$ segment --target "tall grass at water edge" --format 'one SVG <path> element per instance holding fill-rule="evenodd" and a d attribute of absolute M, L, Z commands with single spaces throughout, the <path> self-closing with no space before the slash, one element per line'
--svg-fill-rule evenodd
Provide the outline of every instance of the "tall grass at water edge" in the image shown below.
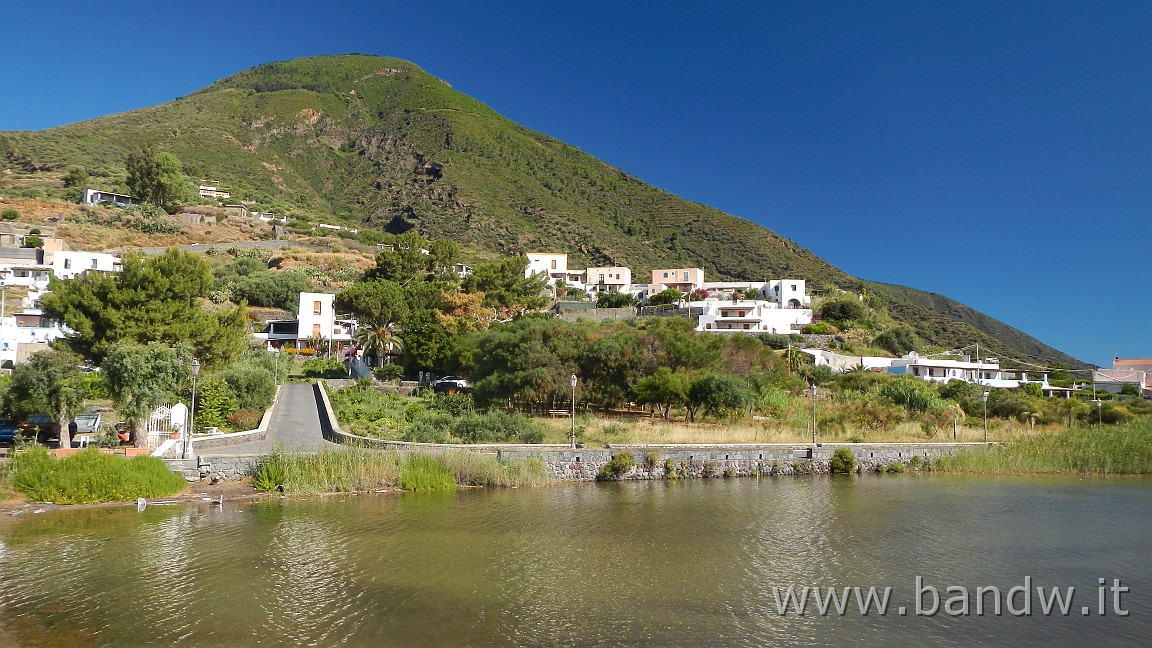
<path fill-rule="evenodd" d="M 64 458 L 55 458 L 44 448 L 33 448 L 26 452 L 17 454 L 4 469 L 6 486 L 23 494 L 33 501 L 61 504 L 83 504 L 107 502 L 130 501 L 140 498 L 164 497 L 178 492 L 188 485 L 184 478 L 170 471 L 161 459 L 150 457 L 139 457 L 128 459 L 121 456 L 103 454 L 93 447 Z"/>
<path fill-rule="evenodd" d="M 462 451 L 437 453 L 386 451 L 364 448 L 346 447 L 338 449 L 325 449 L 315 452 L 290 452 L 276 450 L 264 459 L 256 472 L 254 483 L 258 490 L 271 491 L 282 485 L 285 491 L 307 493 L 344 492 L 399 488 L 410 490 L 437 490 L 458 485 L 505 487 L 545 485 L 551 480 L 542 461 L 534 459 L 499 462 L 494 455 Z M 266 478 L 275 475 L 275 481 Z M 451 477 L 450 486 L 445 477 Z"/>
<path fill-rule="evenodd" d="M 1088 428 L 1075 428 L 1020 437 L 1006 444 L 975 452 L 966 452 L 933 461 L 933 469 L 941 472 L 1001 474 L 1040 474 L 1139 475 L 1152 474 L 1152 420 L 1144 420 L 1129 425 Z"/>

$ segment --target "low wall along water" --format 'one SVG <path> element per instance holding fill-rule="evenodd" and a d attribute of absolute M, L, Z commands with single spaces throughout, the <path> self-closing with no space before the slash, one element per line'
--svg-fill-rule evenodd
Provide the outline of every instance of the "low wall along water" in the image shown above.
<path fill-rule="evenodd" d="M 832 455 L 838 447 L 848 448 L 856 458 L 857 472 L 875 472 L 893 464 L 914 465 L 918 463 L 929 464 L 939 457 L 989 447 L 982 443 L 818 444 L 692 444 L 658 445 L 622 444 L 601 448 L 572 448 L 566 445 L 485 444 L 433 444 L 380 440 L 348 434 L 341 429 L 332 409 L 324 383 L 315 384 L 323 431 L 328 441 L 361 447 L 408 452 L 440 453 L 467 451 L 494 455 L 501 461 L 540 460 L 557 481 L 591 481 L 617 454 L 628 453 L 636 464 L 619 478 L 640 480 L 653 479 L 815 474 L 829 474 Z M 170 468 L 190 481 L 239 481 L 254 471 L 261 457 L 257 455 L 236 455 L 167 460 Z M 272 409 L 266 413 L 259 430 L 261 439 Z"/>
<path fill-rule="evenodd" d="M 465 451 L 495 454 L 501 462 L 534 458 L 542 461 L 556 480 L 581 481 L 594 480 L 602 467 L 617 454 L 627 452 L 638 465 L 620 477 L 624 479 L 665 479 L 671 468 L 681 477 L 694 478 L 726 476 L 829 474 L 832 454 L 839 447 L 847 447 L 855 455 L 858 472 L 873 472 L 892 464 L 930 463 L 934 459 L 966 450 L 980 450 L 988 447 L 982 443 L 821 444 L 816 446 L 797 444 L 738 444 L 612 445 L 606 448 L 573 448 L 565 445 L 487 444 L 428 444 L 374 439 L 348 434 L 340 429 L 323 384 L 317 383 L 317 389 L 326 431 L 332 441 L 366 447 L 404 451 L 442 452 Z"/>

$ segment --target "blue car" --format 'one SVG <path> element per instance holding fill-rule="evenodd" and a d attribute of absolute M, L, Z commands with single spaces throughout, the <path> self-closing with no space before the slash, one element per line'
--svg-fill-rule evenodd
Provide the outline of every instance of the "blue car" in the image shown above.
<path fill-rule="evenodd" d="M 0 442 L 14 442 L 18 427 L 15 421 L 10 419 L 0 419 Z"/>

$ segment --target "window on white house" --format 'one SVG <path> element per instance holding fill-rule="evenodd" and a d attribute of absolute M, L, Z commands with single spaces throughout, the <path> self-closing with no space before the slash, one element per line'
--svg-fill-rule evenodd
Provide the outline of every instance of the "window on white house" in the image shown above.
<path fill-rule="evenodd" d="M 97 259 L 92 259 L 91 262 L 91 269 L 96 269 L 97 267 Z"/>
<path fill-rule="evenodd" d="M 71 259 L 66 258 L 65 260 L 64 258 L 64 269 L 70 269 L 71 267 Z"/>
<path fill-rule="evenodd" d="M 322 301 L 314 301 L 314 305 L 313 312 L 314 315 L 322 315 Z"/>

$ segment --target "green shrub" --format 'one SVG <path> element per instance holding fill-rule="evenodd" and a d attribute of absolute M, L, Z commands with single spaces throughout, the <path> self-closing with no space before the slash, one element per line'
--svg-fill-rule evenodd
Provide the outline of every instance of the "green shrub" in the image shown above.
<path fill-rule="evenodd" d="M 227 417 L 227 424 L 228 428 L 234 431 L 244 431 L 257 429 L 263 416 L 262 412 L 256 411 L 238 411 Z"/>
<path fill-rule="evenodd" d="M 95 446 L 63 459 L 54 458 L 44 447 L 34 447 L 12 459 L 12 486 L 34 501 L 75 504 L 124 501 L 169 496 L 181 490 L 188 484 L 183 478 L 169 470 L 161 459 L 150 457 L 138 457 L 126 460 L 123 456 L 102 454 Z"/>
<path fill-rule="evenodd" d="M 597 475 L 596 480 L 603 481 L 616 480 L 620 478 L 636 466 L 636 462 L 634 458 L 630 453 L 622 452 L 613 455 L 611 460 L 602 466 Z"/>
<path fill-rule="evenodd" d="M 830 469 L 833 474 L 850 474 L 854 472 L 856 468 L 856 458 L 850 449 L 843 447 L 838 447 L 833 453 L 830 464 Z"/>
<path fill-rule="evenodd" d="M 541 443 L 544 438 L 543 429 L 522 414 L 495 411 L 484 414 L 470 414 L 462 416 L 456 420 L 452 427 L 451 434 L 465 443 L 492 443 L 516 441 L 522 443 Z"/>
<path fill-rule="evenodd" d="M 596 303 L 598 308 L 624 308 L 633 306 L 636 302 L 635 298 L 631 295 L 627 293 L 601 293 L 597 298 Z"/>
<path fill-rule="evenodd" d="M 896 474 L 905 472 L 906 468 L 905 464 L 898 462 L 892 462 L 894 463 L 887 464 L 885 468 L 885 472 L 892 474 Z"/>
<path fill-rule="evenodd" d="M 262 462 L 253 474 L 253 485 L 258 492 L 272 492 L 283 488 L 287 481 L 287 470 L 279 455 L 275 454 Z"/>
<path fill-rule="evenodd" d="M 19 218 L 19 213 L 16 209 L 12 208 L 6 208 L 0 212 L 0 218 L 10 221 L 15 220 Z"/>
<path fill-rule="evenodd" d="M 347 377 L 348 371 L 341 361 L 334 359 L 312 358 L 302 362 L 302 370 L 305 376 L 313 378 L 340 378 Z"/>
<path fill-rule="evenodd" d="M 410 442 L 425 443 L 448 443 L 448 424 L 439 425 L 427 417 L 411 423 L 407 426 L 401 440 Z"/>
<path fill-rule="evenodd" d="M 402 365 L 396 364 L 389 364 L 378 367 L 374 367 L 372 370 L 373 375 L 380 380 L 387 381 L 402 378 L 404 372 Z"/>
<path fill-rule="evenodd" d="M 821 321 L 809 324 L 802 328 L 802 333 L 816 335 L 831 335 L 837 333 L 838 329 L 830 323 Z"/>
<path fill-rule="evenodd" d="M 453 474 L 442 461 L 432 457 L 418 455 L 414 455 L 409 457 L 402 470 L 397 486 L 403 490 L 428 492 L 433 491 L 446 491 L 455 490 L 456 482 Z"/>
<path fill-rule="evenodd" d="M 248 363 L 238 363 L 227 368 L 220 375 L 229 388 L 236 401 L 237 408 L 241 410 L 255 411 L 266 409 L 271 403 L 275 395 L 275 385 L 272 373 L 265 368 Z"/>

